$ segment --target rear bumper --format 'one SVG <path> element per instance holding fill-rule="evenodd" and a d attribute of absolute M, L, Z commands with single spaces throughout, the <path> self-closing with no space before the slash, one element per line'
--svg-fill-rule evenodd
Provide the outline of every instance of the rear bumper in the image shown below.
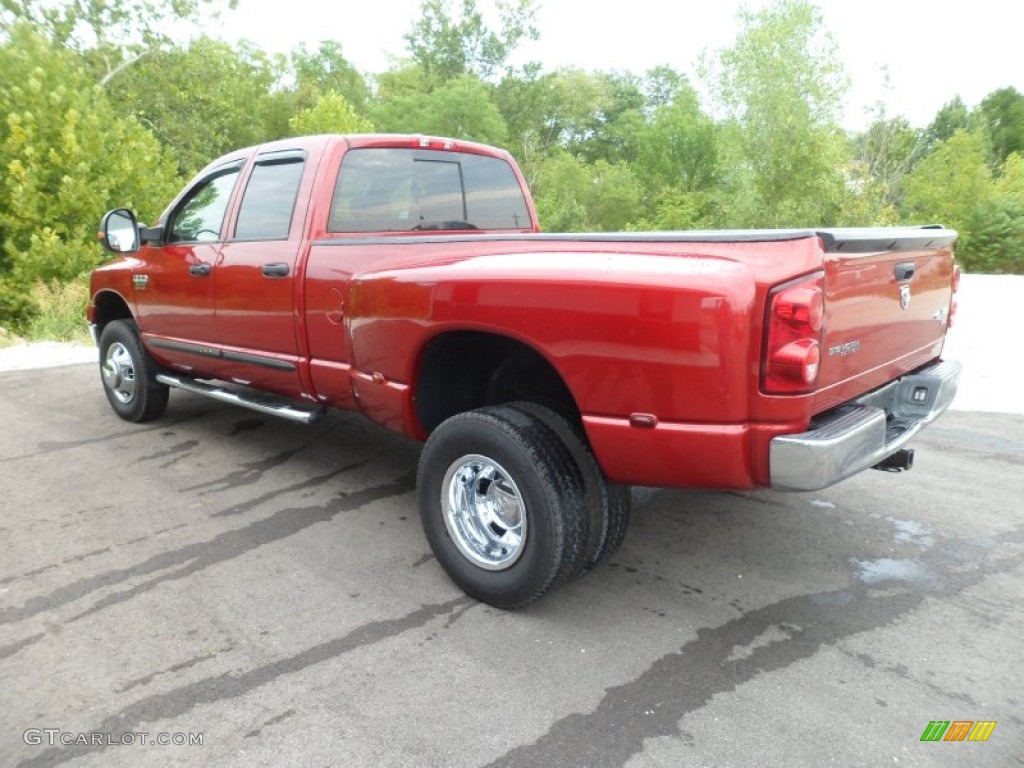
<path fill-rule="evenodd" d="M 815 418 L 808 432 L 777 437 L 771 439 L 769 457 L 771 485 L 777 491 L 813 491 L 829 486 L 877 464 L 899 450 L 923 428 L 947 410 L 957 391 L 961 368 L 959 362 L 941 361 L 902 377 L 876 390 Z"/>

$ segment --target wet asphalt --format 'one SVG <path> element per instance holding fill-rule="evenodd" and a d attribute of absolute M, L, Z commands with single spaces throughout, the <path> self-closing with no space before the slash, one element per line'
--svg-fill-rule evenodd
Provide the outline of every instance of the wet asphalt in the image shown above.
<path fill-rule="evenodd" d="M 141 427 L 120 422 L 108 408 L 92 364 L 0 375 L 0 766 L 625 766 L 1024 765 L 1024 416 L 950 412 L 918 438 L 915 469 L 901 475 L 870 472 L 815 494 L 738 493 L 634 489 L 634 521 L 623 546 L 610 562 L 520 613 L 501 612 L 462 596 L 437 566 L 420 530 L 413 492 L 418 446 L 351 414 L 335 413 L 307 428 L 176 392 L 163 419 Z M 921 742 L 933 720 L 998 722 L 987 742 Z"/>

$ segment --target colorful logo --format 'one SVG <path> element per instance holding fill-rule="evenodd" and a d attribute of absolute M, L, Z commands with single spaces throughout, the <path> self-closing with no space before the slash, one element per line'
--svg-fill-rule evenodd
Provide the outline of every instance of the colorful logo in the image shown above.
<path fill-rule="evenodd" d="M 998 721 L 930 721 L 919 741 L 935 742 L 940 741 L 988 741 Z"/>

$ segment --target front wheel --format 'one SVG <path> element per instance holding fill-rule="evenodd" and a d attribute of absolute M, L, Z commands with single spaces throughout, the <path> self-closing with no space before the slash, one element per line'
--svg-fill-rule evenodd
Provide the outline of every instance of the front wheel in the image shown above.
<path fill-rule="evenodd" d="M 99 343 L 101 377 L 107 399 L 115 412 L 123 419 L 133 422 L 143 422 L 157 418 L 166 410 L 169 394 L 168 387 L 155 383 L 155 366 L 143 347 L 135 323 L 128 320 L 115 320 L 105 325 Z"/>
<path fill-rule="evenodd" d="M 587 552 L 589 517 L 584 507 L 582 482 L 578 468 L 563 444 L 547 426 L 533 415 L 508 407 L 491 407 L 455 415 L 436 428 L 424 447 L 418 471 L 418 499 L 424 531 L 438 561 L 455 583 L 471 596 L 500 608 L 518 608 L 527 605 L 578 572 Z"/>

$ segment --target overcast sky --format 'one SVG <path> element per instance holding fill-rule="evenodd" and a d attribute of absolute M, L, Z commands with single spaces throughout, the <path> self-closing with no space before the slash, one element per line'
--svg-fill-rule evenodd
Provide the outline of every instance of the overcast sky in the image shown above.
<path fill-rule="evenodd" d="M 834 36 L 851 85 L 844 126 L 861 129 L 868 121 L 865 111 L 881 99 L 891 114 L 903 114 L 915 125 L 925 126 L 943 104 L 958 93 L 970 107 L 996 88 L 1012 86 L 1024 92 L 1024 3 L 1018 0 L 818 0 L 827 27 Z M 700 52 L 729 46 L 736 34 L 736 10 L 742 5 L 755 10 L 769 4 L 764 0 L 629 0 L 615 3 L 590 0 L 542 0 L 537 18 L 541 39 L 524 47 L 522 57 L 541 61 L 546 68 L 577 67 L 589 70 L 626 70 L 640 74 L 662 63 L 692 75 Z M 245 38 L 267 51 L 285 52 L 301 42 L 312 48 L 322 39 L 337 40 L 349 60 L 363 73 L 379 72 L 389 67 L 389 57 L 404 56 L 403 34 L 408 30 L 420 5 L 419 0 L 287 0 L 239 0 L 239 8 L 223 17 L 220 36 L 230 40 Z M 490 0 L 477 0 L 482 11 L 492 6 Z M 883 67 L 888 69 L 889 85 L 886 89 Z"/>

